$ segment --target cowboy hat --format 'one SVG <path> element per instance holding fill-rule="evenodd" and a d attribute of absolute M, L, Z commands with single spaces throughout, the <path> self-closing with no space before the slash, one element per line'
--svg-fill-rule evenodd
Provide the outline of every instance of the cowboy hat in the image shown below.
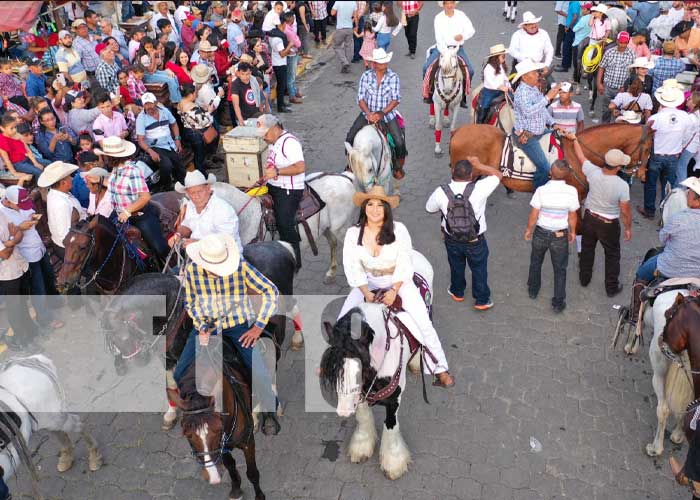
<path fill-rule="evenodd" d="M 356 192 L 353 196 L 353 203 L 360 208 L 365 200 L 370 200 L 377 199 L 388 203 L 392 209 L 399 206 L 400 196 L 396 195 L 391 196 L 387 195 L 383 187 L 375 184 L 368 192 Z"/>
<path fill-rule="evenodd" d="M 601 4 L 592 7 L 591 11 L 594 12 L 599 12 L 603 14 L 607 14 L 608 9 L 607 5 Z"/>
<path fill-rule="evenodd" d="M 118 136 L 113 136 L 105 138 L 101 142 L 101 149 L 95 148 L 94 153 L 98 155 L 113 157 L 128 157 L 133 155 L 136 151 L 136 146 L 132 143 L 123 139 Z"/>
<path fill-rule="evenodd" d="M 670 35 L 673 39 L 677 37 L 683 33 L 692 29 L 694 25 L 694 21 L 681 21 L 674 25 L 671 31 Z"/>
<path fill-rule="evenodd" d="M 205 65 L 201 64 L 197 64 L 191 71 L 190 76 L 195 83 L 202 84 L 208 82 L 211 76 L 211 71 L 209 67 Z"/>
<path fill-rule="evenodd" d="M 523 22 L 519 23 L 518 27 L 521 28 L 525 25 L 532 24 L 536 24 L 540 22 L 542 18 L 541 16 L 539 17 L 535 17 L 535 15 L 530 11 L 526 11 L 523 15 Z"/>
<path fill-rule="evenodd" d="M 440 8 L 443 8 L 443 4 L 444 2 L 440 0 L 437 3 Z M 455 4 L 458 4 L 459 2 L 460 1 L 455 1 Z"/>
<path fill-rule="evenodd" d="M 622 151 L 618 149 L 610 149 L 605 155 L 604 159 L 606 164 L 611 167 L 624 166 L 628 165 L 632 159 Z"/>
<path fill-rule="evenodd" d="M 218 233 L 209 235 L 199 241 L 192 243 L 186 247 L 186 252 L 188 256 L 194 263 L 208 271 L 218 276 L 223 277 L 229 276 L 236 272 L 240 263 L 240 255 L 238 246 L 233 236 L 223 233 Z"/>
<path fill-rule="evenodd" d="M 636 124 L 641 122 L 641 114 L 636 112 L 632 110 L 624 110 L 620 116 L 616 118 L 615 122 L 626 122 L 632 124 Z"/>
<path fill-rule="evenodd" d="M 89 170 L 84 172 L 80 172 L 79 175 L 84 179 L 89 182 L 101 183 L 104 187 L 108 187 L 108 181 L 111 174 L 103 168 L 99 167 L 94 167 Z"/>
<path fill-rule="evenodd" d="M 689 177 L 680 183 L 680 184 L 690 189 L 700 196 L 700 179 L 699 179 L 695 177 Z"/>
<path fill-rule="evenodd" d="M 369 60 L 377 63 L 382 64 L 389 63 L 393 56 L 393 52 L 386 53 L 386 51 L 382 48 L 373 49 L 372 55 Z"/>
<path fill-rule="evenodd" d="M 627 67 L 631 69 L 634 68 L 642 68 L 651 69 L 654 67 L 654 63 L 649 60 L 648 58 L 644 57 L 636 57 L 633 63 Z"/>
<path fill-rule="evenodd" d="M 201 41 L 198 48 L 199 52 L 213 52 L 217 50 L 217 47 L 212 45 L 208 40 L 204 40 L 202 41 Z"/>
<path fill-rule="evenodd" d="M 47 166 L 39 177 L 37 183 L 38 186 L 43 188 L 50 187 L 56 183 L 79 169 L 78 165 L 75 165 L 60 161 L 55 161 Z"/>
<path fill-rule="evenodd" d="M 207 179 L 199 170 L 195 170 L 187 173 L 184 180 L 184 185 L 179 182 L 176 182 L 174 188 L 176 192 L 181 193 L 185 193 L 186 189 L 197 186 L 204 185 L 213 185 L 216 181 L 216 177 L 212 174 L 208 174 Z"/>
<path fill-rule="evenodd" d="M 670 87 L 675 88 L 682 91 L 684 90 L 684 87 L 679 83 L 677 79 L 673 78 L 671 78 L 663 81 L 662 86 L 661 88 Z"/>
<path fill-rule="evenodd" d="M 675 108 L 683 103 L 685 99 L 684 94 L 680 89 L 672 85 L 665 85 L 656 90 L 654 95 L 659 103 L 664 107 Z"/>
<path fill-rule="evenodd" d="M 505 46 L 501 43 L 490 47 L 489 52 L 489 57 L 493 57 L 491 56 L 506 54 L 507 50 Z"/>
<path fill-rule="evenodd" d="M 516 65 L 516 74 L 513 80 L 514 82 L 518 80 L 523 75 L 534 71 L 541 70 L 547 66 L 543 63 L 536 63 L 529 59 L 524 60 Z"/>

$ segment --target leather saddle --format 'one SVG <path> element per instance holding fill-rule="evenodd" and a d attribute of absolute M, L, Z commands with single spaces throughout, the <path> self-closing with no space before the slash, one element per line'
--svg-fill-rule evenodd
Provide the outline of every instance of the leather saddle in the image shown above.
<path fill-rule="evenodd" d="M 504 177 L 512 178 L 520 180 L 532 181 L 536 170 L 536 166 L 522 149 L 518 137 L 513 133 L 508 133 L 505 138 L 501 155 L 500 165 L 500 169 Z M 554 133 L 544 135 L 539 139 L 542 150 L 550 163 L 558 159 L 564 159 L 563 150 L 557 140 Z M 536 140 L 531 137 L 527 140 Z"/>
<path fill-rule="evenodd" d="M 496 126 L 501 109 L 506 105 L 505 94 L 503 94 L 492 100 L 488 110 L 486 110 L 485 117 L 481 123 Z M 475 116 L 478 117 L 481 115 L 482 111 L 481 105 L 479 103 L 479 94 L 476 94 L 472 100 L 472 107 L 474 110 Z"/>

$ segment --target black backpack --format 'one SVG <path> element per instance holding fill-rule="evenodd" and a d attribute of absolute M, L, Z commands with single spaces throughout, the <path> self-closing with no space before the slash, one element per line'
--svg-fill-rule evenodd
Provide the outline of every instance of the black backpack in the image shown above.
<path fill-rule="evenodd" d="M 444 192 L 448 199 L 448 205 L 446 213 L 443 216 L 446 222 L 446 227 L 447 233 L 450 238 L 459 242 L 468 242 L 477 238 L 479 234 L 480 226 L 469 199 L 475 187 L 475 183 L 473 182 L 468 184 L 462 194 L 454 194 L 448 184 L 444 184 L 440 186 Z"/>

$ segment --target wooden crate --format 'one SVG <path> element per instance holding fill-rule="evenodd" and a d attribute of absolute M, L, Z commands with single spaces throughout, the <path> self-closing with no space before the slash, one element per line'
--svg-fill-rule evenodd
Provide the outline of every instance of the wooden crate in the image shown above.
<path fill-rule="evenodd" d="M 222 137 L 222 146 L 225 152 L 230 153 L 261 153 L 267 149 L 267 145 L 261 137 L 257 136 L 256 127 L 239 126 L 232 129 Z"/>
<path fill-rule="evenodd" d="M 267 150 L 262 152 L 252 153 L 226 153 L 226 165 L 229 183 L 240 188 L 247 188 L 252 186 L 262 177 L 267 158 Z"/>

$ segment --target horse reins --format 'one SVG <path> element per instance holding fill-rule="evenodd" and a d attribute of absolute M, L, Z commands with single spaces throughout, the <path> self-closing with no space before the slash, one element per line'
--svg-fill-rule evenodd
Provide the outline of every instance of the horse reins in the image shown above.
<path fill-rule="evenodd" d="M 443 93 L 440 87 L 440 81 L 444 82 L 446 80 L 457 80 L 458 74 L 462 73 L 461 70 L 458 59 L 457 61 L 452 74 L 443 74 L 442 67 L 440 67 L 438 62 L 438 75 L 435 89 L 441 99 L 448 105 L 455 99 L 463 86 L 455 84 L 452 93 L 447 95 Z"/>
<path fill-rule="evenodd" d="M 645 144 L 649 134 L 646 126 L 643 126 L 643 131 L 640 140 L 633 150 L 629 153 L 630 158 L 639 150 L 639 158 L 635 164 L 621 169 L 625 174 L 631 175 L 637 172 L 642 165 L 645 152 Z M 587 152 L 591 153 L 605 164 L 605 159 L 603 155 L 594 150 L 584 142 L 582 141 L 580 137 L 577 137 L 578 142 Z"/>

